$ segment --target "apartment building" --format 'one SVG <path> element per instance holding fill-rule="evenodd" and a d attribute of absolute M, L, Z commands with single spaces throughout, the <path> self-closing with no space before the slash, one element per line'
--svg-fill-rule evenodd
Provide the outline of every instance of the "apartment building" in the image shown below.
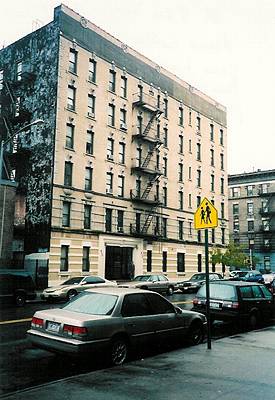
<path fill-rule="evenodd" d="M 201 200 L 206 197 L 214 203 L 219 212 L 219 227 L 210 233 L 210 243 L 223 248 L 228 241 L 227 188 L 227 140 L 225 107 L 118 40 L 66 6 L 62 5 L 55 9 L 52 22 L 0 51 L 1 130 L 6 137 L 23 125 L 37 118 L 44 119 L 44 126 L 33 127 L 17 136 L 5 150 L 5 158 L 18 183 L 17 201 L 23 203 L 24 224 L 15 227 L 16 240 L 26 254 L 46 253 L 49 258 L 49 282 L 64 280 L 70 276 L 89 273 L 102 275 L 109 279 L 128 279 L 133 265 L 136 274 L 161 271 L 172 277 L 190 274 L 204 269 L 203 232 L 194 230 L 193 216 Z"/>
<path fill-rule="evenodd" d="M 275 170 L 266 170 L 264 171 L 258 170 L 254 172 L 231 175 L 228 176 L 229 194 L 229 219 L 230 223 L 229 227 L 231 240 L 238 244 L 242 245 L 248 256 L 248 260 L 251 261 L 254 255 L 257 259 L 256 268 L 265 271 L 275 271 L 275 221 L 274 217 L 275 213 Z"/>

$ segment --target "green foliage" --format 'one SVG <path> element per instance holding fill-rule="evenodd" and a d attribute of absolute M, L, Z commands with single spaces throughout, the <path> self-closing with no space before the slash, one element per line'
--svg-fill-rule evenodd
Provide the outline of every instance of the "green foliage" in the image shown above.
<path fill-rule="evenodd" d="M 242 246 L 235 245 L 234 243 L 229 243 L 228 247 L 224 253 L 218 248 L 214 248 L 211 252 L 211 261 L 214 265 L 218 263 L 222 263 L 226 265 L 227 266 L 232 266 L 240 268 L 241 267 L 247 267 L 248 265 L 248 257 L 246 253 L 244 251 Z M 253 258 L 255 258 L 255 262 L 257 262 L 256 257 Z"/>

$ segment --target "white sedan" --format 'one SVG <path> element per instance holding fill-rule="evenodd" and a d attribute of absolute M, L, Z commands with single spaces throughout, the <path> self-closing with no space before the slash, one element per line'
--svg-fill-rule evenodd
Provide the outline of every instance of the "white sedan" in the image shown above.
<path fill-rule="evenodd" d="M 74 277 L 67 280 L 57 286 L 47 288 L 42 292 L 41 297 L 42 299 L 47 301 L 62 300 L 70 300 L 74 297 L 79 293 L 87 289 L 101 287 L 106 287 L 117 286 L 117 283 L 98 276 L 77 276 L 79 277 Z"/>

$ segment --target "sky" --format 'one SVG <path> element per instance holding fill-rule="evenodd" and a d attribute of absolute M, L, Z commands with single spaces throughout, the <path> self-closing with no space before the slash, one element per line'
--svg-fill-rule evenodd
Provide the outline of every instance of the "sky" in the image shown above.
<path fill-rule="evenodd" d="M 275 0 L 96 0 L 63 0 L 65 4 L 126 44 L 173 73 L 227 107 L 228 137 L 228 170 L 231 174 L 275 168 L 275 126 L 274 122 L 275 98 Z M 53 19 L 53 8 L 61 3 L 55 0 L 7 0 L 1 2 L 0 27 L 0 48 L 13 42 L 36 28 L 48 23 Z"/>

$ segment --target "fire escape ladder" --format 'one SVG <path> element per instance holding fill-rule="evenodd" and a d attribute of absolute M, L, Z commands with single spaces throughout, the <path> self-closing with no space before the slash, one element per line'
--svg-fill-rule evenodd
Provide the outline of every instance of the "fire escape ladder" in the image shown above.
<path fill-rule="evenodd" d="M 145 159 L 144 160 L 142 164 L 142 167 L 145 168 L 148 166 L 152 156 L 154 152 L 154 147 L 152 147 L 154 146 L 150 147 L 147 154 Z"/>
<path fill-rule="evenodd" d="M 147 233 L 149 227 L 153 219 L 154 215 L 154 211 L 155 207 L 153 206 L 149 211 L 146 217 L 144 224 L 142 228 L 142 232 L 143 234 Z"/>
<path fill-rule="evenodd" d="M 152 188 L 153 184 L 152 180 L 151 182 L 150 180 L 147 184 L 147 185 L 141 197 L 143 199 L 147 199 L 148 196 Z"/>
<path fill-rule="evenodd" d="M 152 125 L 156 118 L 157 119 L 161 113 L 161 111 L 159 110 L 157 110 L 153 112 L 149 121 L 143 132 L 143 136 L 146 136 L 150 130 Z"/>
<path fill-rule="evenodd" d="M 13 91 L 11 87 L 9 82 L 5 81 L 4 80 L 4 84 L 6 88 L 6 90 L 10 98 L 13 105 L 14 107 L 16 103 L 15 95 L 14 97 Z"/>

